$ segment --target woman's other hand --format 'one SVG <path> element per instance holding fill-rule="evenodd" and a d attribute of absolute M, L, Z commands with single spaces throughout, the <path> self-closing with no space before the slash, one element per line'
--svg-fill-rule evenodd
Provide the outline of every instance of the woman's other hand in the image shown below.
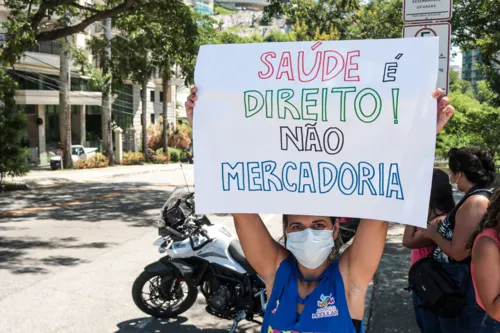
<path fill-rule="evenodd" d="M 188 97 L 185 103 L 185 107 L 188 121 L 190 124 L 192 128 L 193 125 L 193 116 L 195 103 L 197 100 L 196 92 L 197 94 L 197 89 L 198 88 L 194 87 L 191 89 L 191 93 Z"/>
<path fill-rule="evenodd" d="M 434 91 L 433 96 L 437 101 L 437 121 L 436 134 L 438 134 L 445 126 L 454 114 L 455 110 L 450 104 L 450 98 L 446 97 L 442 89 L 438 89 Z"/>

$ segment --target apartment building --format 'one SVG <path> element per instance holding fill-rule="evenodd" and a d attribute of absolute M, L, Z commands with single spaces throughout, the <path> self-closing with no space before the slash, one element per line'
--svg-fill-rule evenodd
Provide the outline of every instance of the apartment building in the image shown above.
<path fill-rule="evenodd" d="M 37 165 L 47 165 L 51 155 L 57 153 L 59 145 L 59 91 L 60 59 L 61 48 L 58 41 L 45 41 L 40 43 L 24 55 L 24 57 L 8 71 L 18 83 L 15 100 L 19 108 L 23 109 L 27 117 L 27 125 L 22 144 L 29 149 L 29 163 Z M 88 83 L 88 78 L 81 75 L 79 68 L 72 66 L 71 71 L 71 90 L 69 98 L 72 111 L 72 144 L 81 144 L 92 147 L 99 147 L 102 138 L 101 115 L 102 93 L 92 88 Z M 135 129 L 139 141 L 142 124 L 141 119 L 142 111 L 140 87 L 132 82 L 126 82 L 125 86 L 113 92 L 112 117 L 113 122 L 129 134 Z M 147 94 L 148 125 L 157 122 L 162 113 L 163 93 L 162 78 L 156 74 L 148 83 Z M 90 52 L 86 50 L 87 41 L 92 35 L 103 34 L 103 22 L 96 22 L 80 33 L 73 35 L 75 45 L 83 49 L 92 63 L 98 65 Z M 176 85 L 180 82 L 169 82 L 167 96 L 168 120 L 173 127 L 176 123 L 175 101 L 176 97 Z M 0 0 L 0 22 L 5 21 L 10 13 Z M 4 32 L 0 32 L 0 41 L 5 38 Z M 140 142 L 136 144 L 140 148 Z"/>
<path fill-rule="evenodd" d="M 474 87 L 476 87 L 477 81 L 481 81 L 482 77 L 477 67 L 477 64 L 482 62 L 480 54 L 478 49 L 473 49 L 475 50 L 465 52 L 463 53 L 462 64 L 462 79 L 466 80 L 471 82 Z"/>

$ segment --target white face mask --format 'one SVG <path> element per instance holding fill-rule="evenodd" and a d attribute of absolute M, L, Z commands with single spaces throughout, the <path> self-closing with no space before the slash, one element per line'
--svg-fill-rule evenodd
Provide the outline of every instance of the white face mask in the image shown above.
<path fill-rule="evenodd" d="M 295 257 L 300 264 L 309 269 L 315 269 L 325 262 L 331 252 L 334 245 L 333 230 L 315 230 L 308 228 L 299 232 L 287 233 L 286 247 Z"/>

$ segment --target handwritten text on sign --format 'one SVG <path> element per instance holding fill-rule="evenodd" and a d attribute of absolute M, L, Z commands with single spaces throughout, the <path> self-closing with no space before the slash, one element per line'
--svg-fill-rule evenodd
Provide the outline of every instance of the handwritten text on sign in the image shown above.
<path fill-rule="evenodd" d="M 196 84 L 199 90 L 194 122 L 195 170 L 197 209 L 199 213 L 234 213 L 241 212 L 305 214 L 375 218 L 424 226 L 428 203 L 435 143 L 435 101 L 431 96 L 436 83 L 438 40 L 433 38 L 421 39 L 393 39 L 395 40 L 285 43 L 203 46 L 200 52 L 196 70 Z"/>

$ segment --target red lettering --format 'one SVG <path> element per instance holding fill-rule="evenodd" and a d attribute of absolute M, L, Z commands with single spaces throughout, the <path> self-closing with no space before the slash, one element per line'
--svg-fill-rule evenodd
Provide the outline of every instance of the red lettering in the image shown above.
<path fill-rule="evenodd" d="M 304 51 L 300 51 L 298 55 L 298 76 L 300 81 L 303 82 L 309 82 L 315 79 L 316 79 L 319 74 L 321 65 L 322 57 L 322 52 L 318 51 L 319 52 L 316 52 L 315 62 L 309 73 L 306 73 L 305 68 L 305 62 Z"/>
<path fill-rule="evenodd" d="M 261 70 L 258 74 L 258 76 L 262 79 L 267 79 L 271 77 L 274 73 L 274 68 L 272 63 L 267 59 L 268 57 L 275 58 L 276 58 L 276 53 L 274 52 L 266 52 L 261 55 L 261 60 L 267 68 L 267 72 L 265 73 L 264 74 Z"/>
<path fill-rule="evenodd" d="M 279 66 L 276 77 L 278 80 L 282 78 L 283 74 L 286 74 L 289 81 L 293 81 L 294 79 L 293 71 L 292 66 L 292 60 L 290 52 L 283 52 L 281 58 Z"/>
<path fill-rule="evenodd" d="M 322 81 L 327 81 L 333 79 L 341 73 L 345 66 L 344 59 L 341 54 L 336 51 L 330 50 L 326 50 L 328 51 L 324 51 L 323 63 L 322 74 Z M 330 70 L 330 60 L 335 60 L 335 65 Z"/>
<path fill-rule="evenodd" d="M 355 61 L 353 64 L 353 59 L 354 57 L 358 57 L 360 56 L 360 52 L 361 51 L 357 50 L 355 51 L 351 51 L 347 53 L 347 57 L 346 62 L 347 63 L 346 68 L 344 75 L 344 81 L 355 81 L 359 82 L 361 77 L 357 76 L 351 76 L 351 71 L 355 71 L 359 70 L 358 65 Z"/>

